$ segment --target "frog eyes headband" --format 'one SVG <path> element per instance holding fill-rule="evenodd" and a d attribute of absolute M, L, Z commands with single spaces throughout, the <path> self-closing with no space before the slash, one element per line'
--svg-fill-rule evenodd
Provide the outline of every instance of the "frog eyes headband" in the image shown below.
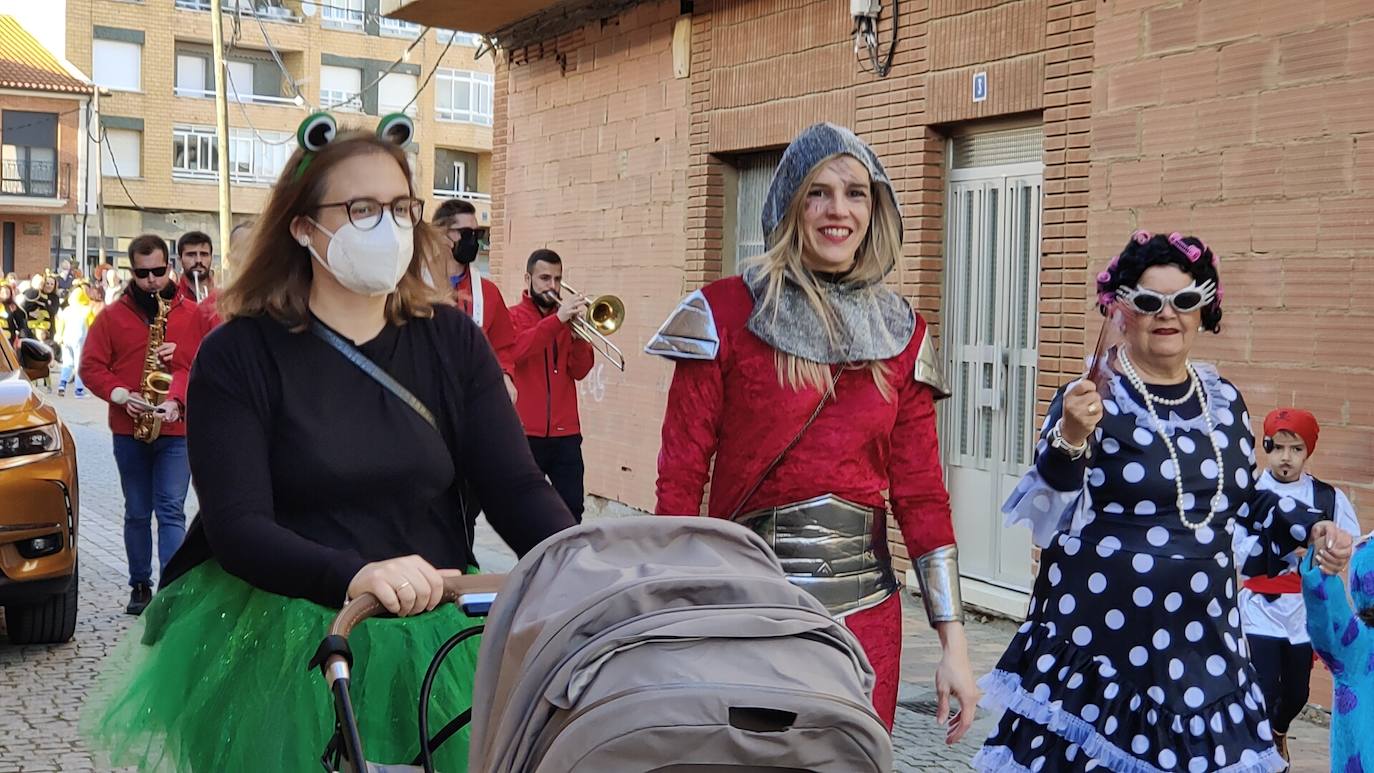
<path fill-rule="evenodd" d="M 337 122 L 334 117 L 322 112 L 310 115 L 299 125 L 296 135 L 297 143 L 305 151 L 293 177 L 293 182 L 299 180 L 313 160 L 316 154 L 334 140 L 338 132 Z M 382 118 L 376 129 L 377 137 L 403 148 L 414 138 L 415 128 L 413 120 L 404 113 L 391 113 Z"/>

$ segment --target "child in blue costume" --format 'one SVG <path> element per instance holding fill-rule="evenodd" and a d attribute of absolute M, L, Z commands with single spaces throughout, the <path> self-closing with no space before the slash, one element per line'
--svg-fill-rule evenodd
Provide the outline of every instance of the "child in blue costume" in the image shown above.
<path fill-rule="evenodd" d="M 1311 559 L 1311 554 L 1302 562 L 1303 590 L 1308 617 L 1307 624 L 1314 649 L 1332 673 L 1335 681 L 1331 736 L 1331 770 L 1335 773 L 1374 773 L 1374 683 L 1374 541 L 1370 534 L 1358 545 L 1350 562 L 1350 600 L 1340 577 L 1325 574 Z"/>

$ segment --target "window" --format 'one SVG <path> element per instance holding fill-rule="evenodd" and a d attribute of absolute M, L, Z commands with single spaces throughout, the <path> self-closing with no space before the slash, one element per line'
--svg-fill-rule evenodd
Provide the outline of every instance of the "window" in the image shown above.
<path fill-rule="evenodd" d="M 380 22 L 380 31 L 382 35 L 401 37 L 413 38 L 418 36 L 422 30 L 421 26 L 412 22 L 385 17 L 381 17 Z"/>
<path fill-rule="evenodd" d="M 481 37 L 474 33 L 465 32 L 443 29 L 435 29 L 436 37 L 439 43 L 447 44 L 451 39 L 455 45 L 477 47 L 481 41 Z"/>
<path fill-rule="evenodd" d="M 332 2 L 320 6 L 322 20 L 327 26 L 363 27 L 364 15 L 364 0 L 332 0 Z"/>
<path fill-rule="evenodd" d="M 359 69 L 326 65 L 321 68 L 321 107 L 356 111 L 361 110 L 362 73 Z"/>
<path fill-rule="evenodd" d="M 228 143 L 229 172 L 233 181 L 240 183 L 275 184 L 295 147 L 292 134 L 280 132 L 257 132 L 244 128 L 231 128 Z M 175 127 L 174 132 L 173 155 L 173 177 L 193 179 L 217 179 L 218 173 L 215 130 L 210 127 Z"/>
<path fill-rule="evenodd" d="M 218 168 L 215 132 L 212 128 L 198 127 L 173 127 L 173 177 L 188 178 L 215 179 Z"/>
<path fill-rule="evenodd" d="M 452 197 L 471 192 L 477 182 L 478 164 L 478 156 L 473 153 L 442 148 L 435 148 L 434 193 L 435 197 Z"/>
<path fill-rule="evenodd" d="M 176 56 L 175 91 L 176 96 L 193 97 L 212 97 L 214 92 L 210 80 L 208 71 L 209 63 L 205 57 L 191 54 L 179 54 Z"/>
<path fill-rule="evenodd" d="M 276 183 L 296 146 L 291 133 L 261 131 L 255 134 L 251 129 L 230 128 L 230 158 L 232 179 L 238 182 L 260 183 L 270 185 Z"/>
<path fill-rule="evenodd" d="M 255 89 L 255 65 L 248 62 L 227 60 L 225 64 L 227 69 L 226 93 L 228 98 L 247 103 L 254 101 Z"/>
<path fill-rule="evenodd" d="M 7 110 L 0 115 L 0 133 L 3 137 L 3 143 L 0 147 L 0 193 L 19 196 L 57 197 L 57 164 L 56 147 L 58 114 Z"/>
<path fill-rule="evenodd" d="M 417 76 L 408 74 L 394 72 L 385 75 L 380 82 L 378 99 L 379 113 L 384 115 L 404 110 L 408 115 L 416 113 L 416 105 L 411 103 L 415 98 L 418 85 Z"/>
<path fill-rule="evenodd" d="M 765 250 L 765 235 L 762 230 L 762 211 L 772 176 L 781 159 L 781 152 L 764 152 L 740 158 L 735 166 L 736 176 L 733 237 L 734 245 L 734 268 L 732 273 L 737 273 L 743 260 L 761 255 Z"/>
<path fill-rule="evenodd" d="M 487 73 L 440 69 L 437 74 L 436 107 L 437 118 L 442 121 L 463 122 L 492 125 L 492 75 Z"/>
<path fill-rule="evenodd" d="M 116 90 L 133 91 L 141 91 L 141 45 L 134 43 L 97 39 L 93 41 L 92 64 L 94 79 L 98 85 Z"/>
<path fill-rule="evenodd" d="M 142 133 L 134 130 L 107 128 L 103 130 L 104 138 L 101 151 L 102 171 L 103 176 L 119 176 L 127 179 L 141 177 L 141 151 Z"/>

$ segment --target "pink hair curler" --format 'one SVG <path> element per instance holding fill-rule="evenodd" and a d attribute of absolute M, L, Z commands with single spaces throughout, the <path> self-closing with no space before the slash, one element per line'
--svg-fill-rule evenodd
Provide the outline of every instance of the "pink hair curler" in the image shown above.
<path fill-rule="evenodd" d="M 1169 243 L 1178 250 L 1186 255 L 1190 262 L 1196 262 L 1203 255 L 1203 249 L 1197 245 L 1189 244 L 1179 232 L 1173 232 L 1168 238 Z"/>
<path fill-rule="evenodd" d="M 1137 245 L 1144 245 L 1153 237 L 1148 231 L 1138 230 L 1133 233 L 1132 238 Z"/>

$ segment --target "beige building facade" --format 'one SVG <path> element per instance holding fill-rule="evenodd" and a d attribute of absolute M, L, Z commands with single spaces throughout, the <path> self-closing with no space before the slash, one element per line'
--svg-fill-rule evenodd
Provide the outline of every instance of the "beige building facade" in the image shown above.
<path fill-rule="evenodd" d="M 428 214 L 447 198 L 467 198 L 478 208 L 480 220 L 489 221 L 492 129 L 492 58 L 478 58 L 478 37 L 381 18 L 374 0 L 330 0 L 326 3 L 262 1 L 225 4 L 224 37 L 229 105 L 229 159 L 222 165 L 216 147 L 211 25 L 208 0 L 69 0 L 67 55 L 101 87 L 99 153 L 103 179 L 105 252 L 114 263 L 122 260 L 129 241 L 142 232 L 156 233 L 172 241 L 188 230 L 202 230 L 218 241 L 218 175 L 228 171 L 231 183 L 231 207 L 235 224 L 259 215 L 272 187 L 296 146 L 295 133 L 301 121 L 317 109 L 333 113 L 342 128 L 374 128 L 382 115 L 405 110 L 416 121 L 416 137 L 409 149 L 417 191 L 426 199 Z M 61 235 L 63 255 L 81 251 L 75 229 L 65 226 Z M 100 238 L 92 234 L 84 248 L 92 257 L 98 253 Z"/>

